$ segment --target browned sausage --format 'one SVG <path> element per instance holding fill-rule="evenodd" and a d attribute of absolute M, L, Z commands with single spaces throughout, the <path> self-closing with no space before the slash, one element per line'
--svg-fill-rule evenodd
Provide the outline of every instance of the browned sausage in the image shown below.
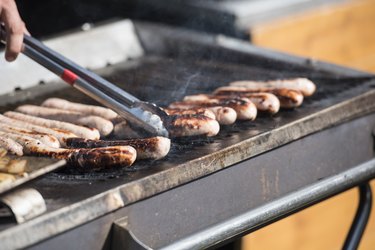
<path fill-rule="evenodd" d="M 215 119 L 216 119 L 214 112 L 213 112 L 208 108 L 197 108 L 181 109 L 177 109 L 163 108 L 164 111 L 169 115 L 195 115 L 197 114 L 204 115 L 210 118 Z"/>
<path fill-rule="evenodd" d="M 242 96 L 247 98 L 251 100 L 250 101 L 254 103 L 257 109 L 257 110 L 267 112 L 274 114 L 278 112 L 280 108 L 280 102 L 278 98 L 274 95 L 270 93 L 248 93 L 250 94 L 242 95 Z M 184 97 L 184 101 L 200 101 L 212 99 L 229 99 L 234 97 L 236 98 L 241 97 L 241 96 L 241 95 L 216 95 L 200 94 L 196 94 L 198 95 L 194 95 L 186 96 Z"/>
<path fill-rule="evenodd" d="M 215 95 L 233 95 L 238 96 L 238 95 L 247 97 L 246 96 L 249 94 L 253 94 L 259 92 L 266 92 L 274 94 L 279 100 L 280 102 L 280 106 L 283 108 L 295 108 L 300 106 L 303 102 L 304 97 L 303 96 L 299 91 L 287 89 L 268 89 L 250 90 L 244 87 L 230 86 L 225 86 L 223 87 L 217 88 L 214 92 Z"/>
<path fill-rule="evenodd" d="M 245 87 L 250 90 L 267 89 L 271 90 L 272 89 L 290 89 L 299 91 L 305 96 L 311 96 L 316 90 L 316 86 L 313 82 L 306 78 L 297 78 L 293 79 L 278 80 L 264 81 L 239 81 L 233 82 L 229 84 L 230 86 Z M 269 91 L 264 91 L 267 92 Z"/>
<path fill-rule="evenodd" d="M 169 153 L 171 143 L 170 139 L 163 137 L 153 137 L 151 138 L 140 139 L 118 140 L 113 141 L 101 140 L 92 140 L 80 138 L 72 138 L 68 139 L 67 143 L 68 147 L 75 148 L 95 148 L 113 146 L 131 146 L 135 148 L 137 152 L 137 159 L 150 159 L 157 160 L 165 157 Z"/>
<path fill-rule="evenodd" d="M 256 106 L 247 98 L 232 98 L 228 99 L 213 99 L 198 101 L 189 101 L 175 102 L 169 105 L 170 108 L 174 108 L 205 107 L 212 107 L 221 106 L 233 108 L 237 114 L 237 119 L 242 120 L 253 120 L 256 118 L 257 112 Z"/>
<path fill-rule="evenodd" d="M 22 145 L 26 154 L 38 156 L 46 156 L 58 159 L 64 159 L 71 164 L 89 170 L 98 170 L 103 168 L 116 166 L 121 167 L 127 167 L 132 165 L 136 158 L 136 150 L 130 146 L 118 146 L 87 149 L 72 149 L 52 148 L 47 146 L 35 139 L 27 136 L 1 132 L 0 135 L 5 135 L 16 141 Z"/>
<path fill-rule="evenodd" d="M 166 124 L 171 137 L 176 137 L 199 136 L 207 136 L 209 137 L 217 135 L 220 129 L 219 123 L 214 119 L 207 117 L 203 115 L 176 115 L 174 116 L 169 116 L 168 121 Z"/>

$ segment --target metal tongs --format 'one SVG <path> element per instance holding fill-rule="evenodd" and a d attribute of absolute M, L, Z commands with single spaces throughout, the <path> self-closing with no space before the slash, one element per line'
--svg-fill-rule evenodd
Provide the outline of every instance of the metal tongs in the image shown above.
<path fill-rule="evenodd" d="M 26 34 L 24 36 L 22 53 L 57 75 L 67 83 L 91 97 L 106 106 L 112 109 L 127 120 L 134 127 L 139 128 L 153 135 L 158 135 L 168 137 L 168 132 L 163 123 L 163 118 L 167 117 L 166 113 L 154 104 L 142 101 L 94 73 L 80 66 L 48 47 L 38 40 Z M 4 27 L 0 24 L 0 39 L 5 45 L 6 37 L 6 33 Z"/>

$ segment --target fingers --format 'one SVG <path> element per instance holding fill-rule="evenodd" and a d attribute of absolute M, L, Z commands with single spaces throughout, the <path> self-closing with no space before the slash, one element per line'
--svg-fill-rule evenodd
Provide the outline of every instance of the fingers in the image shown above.
<path fill-rule="evenodd" d="M 2 0 L 3 5 L 1 11 L 0 19 L 4 22 L 7 33 L 7 44 L 6 48 L 5 57 L 7 61 L 14 61 L 22 49 L 23 39 L 23 35 L 26 30 L 25 25 L 22 20 L 18 12 L 17 7 L 14 0 Z"/>

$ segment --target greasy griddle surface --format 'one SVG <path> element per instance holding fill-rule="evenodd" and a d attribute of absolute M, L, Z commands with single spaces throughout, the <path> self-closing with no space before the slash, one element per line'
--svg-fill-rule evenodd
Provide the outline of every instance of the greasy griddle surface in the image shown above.
<path fill-rule="evenodd" d="M 240 65 L 203 61 L 195 61 L 154 57 L 147 57 L 108 67 L 100 73 L 108 79 L 141 99 L 165 105 L 173 101 L 181 99 L 185 94 L 208 93 L 218 87 L 235 80 L 261 80 L 294 77 L 308 77 L 317 84 L 317 93 L 310 98 L 306 98 L 302 107 L 294 110 L 282 110 L 274 116 L 260 114 L 255 121 L 238 122 L 230 126 L 222 126 L 219 135 L 212 138 L 199 138 L 178 140 L 174 141 L 170 152 L 166 158 L 158 161 L 138 161 L 129 169 L 114 169 L 98 173 L 80 174 L 73 169 L 69 169 L 51 174 L 37 181 L 35 185 L 39 187 L 47 201 L 49 211 L 64 205 L 68 205 L 122 184 L 133 181 L 157 172 L 165 170 L 200 157 L 208 155 L 252 137 L 292 122 L 368 91 L 373 85 L 368 79 L 340 78 L 334 77 L 320 73 L 302 74 L 298 72 L 292 72 L 278 71 Z M 8 99 L 13 103 L 1 107 L 2 112 L 13 109 L 17 106 L 25 103 L 34 104 L 40 104 L 49 97 L 61 97 L 72 101 L 91 104 L 97 103 L 69 86 L 46 94 L 39 95 L 37 90 L 31 93 L 26 91 L 25 95 L 32 95 L 27 101 L 18 102 L 13 99 Z M 56 193 L 58 189 L 58 199 Z"/>

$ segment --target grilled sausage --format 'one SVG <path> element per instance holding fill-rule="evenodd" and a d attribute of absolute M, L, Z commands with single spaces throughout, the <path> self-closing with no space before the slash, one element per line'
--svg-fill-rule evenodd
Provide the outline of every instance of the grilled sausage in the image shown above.
<path fill-rule="evenodd" d="M 10 153 L 20 156 L 24 155 L 23 154 L 23 149 L 22 145 L 13 140 L 9 138 L 4 135 L 0 135 L 0 147 L 2 147 L 9 151 Z"/>
<path fill-rule="evenodd" d="M 256 118 L 257 112 L 256 106 L 247 98 L 231 98 L 229 99 L 212 99 L 200 101 L 191 101 L 175 102 L 169 105 L 170 108 L 174 108 L 205 107 L 213 107 L 220 106 L 229 107 L 235 110 L 237 114 L 237 119 L 242 120 L 253 120 Z"/>
<path fill-rule="evenodd" d="M 8 133 L 0 132 L 0 136 L 3 135 L 7 136 L 16 141 L 22 145 L 26 154 L 38 156 L 46 156 L 58 159 L 64 159 L 72 165 L 92 170 L 98 170 L 107 167 L 121 166 L 124 167 L 131 166 L 136 158 L 136 150 L 130 146 L 118 146 L 87 149 L 72 149 L 52 148 L 45 145 L 38 140 L 27 136 Z"/>
<path fill-rule="evenodd" d="M 215 114 L 216 121 L 217 120 L 220 125 L 229 125 L 234 123 L 237 119 L 237 114 L 235 110 L 229 107 L 225 107 L 217 106 L 216 107 L 212 107 L 208 108 Z"/>
<path fill-rule="evenodd" d="M 5 116 L 18 120 L 28 122 L 32 124 L 33 124 L 50 128 L 62 129 L 63 130 L 69 131 L 82 138 L 91 139 L 95 140 L 100 138 L 100 135 L 98 130 L 94 128 L 90 128 L 82 126 L 77 125 L 70 123 L 47 119 L 37 117 L 16 112 L 9 111 L 9 112 L 4 113 Z"/>
<path fill-rule="evenodd" d="M 169 115 L 195 115 L 197 114 L 204 115 L 210 118 L 215 119 L 216 119 L 214 112 L 213 112 L 208 108 L 198 108 L 180 109 L 176 109 L 164 108 L 163 110 Z"/>
<path fill-rule="evenodd" d="M 63 99 L 57 98 L 49 98 L 42 103 L 42 106 L 47 107 L 65 110 L 74 111 L 81 113 L 87 116 L 98 116 L 108 120 L 111 120 L 117 117 L 119 115 L 112 110 L 111 109 L 93 105 L 89 105 L 78 103 L 68 101 Z"/>
<path fill-rule="evenodd" d="M 300 106 L 303 102 L 304 97 L 303 96 L 299 91 L 288 89 L 261 89 L 257 90 L 247 89 L 246 87 L 228 86 L 223 86 L 225 87 L 220 87 L 215 90 L 214 93 L 216 95 L 228 95 L 243 96 L 247 97 L 247 95 L 256 93 L 261 92 L 266 92 L 274 94 L 279 100 L 280 102 L 280 107 L 283 108 L 295 108 Z"/>
<path fill-rule="evenodd" d="M 80 138 L 72 138 L 68 139 L 67 143 L 68 147 L 75 148 L 95 148 L 113 146 L 131 146 L 135 148 L 137 152 L 137 159 L 150 159 L 157 160 L 165 157 L 168 153 L 170 149 L 171 144 L 170 139 L 163 137 L 154 137 L 150 138 L 141 139 L 119 140 L 113 141 L 95 140 L 91 140 Z"/>
<path fill-rule="evenodd" d="M 215 114 L 215 118 L 218 122 L 220 124 L 224 125 L 228 125 L 232 124 L 236 121 L 237 117 L 237 114 L 235 110 L 229 107 L 215 106 L 211 107 L 205 107 L 214 113 Z M 187 110 L 193 109 L 197 109 L 196 105 L 198 105 L 196 103 L 176 102 L 169 105 L 170 108 L 186 109 Z"/>
<path fill-rule="evenodd" d="M 239 81 L 233 82 L 228 85 L 232 86 L 241 87 L 245 87 L 248 89 L 254 90 L 263 89 L 290 89 L 299 91 L 305 96 L 311 96 L 316 90 L 316 86 L 313 82 L 308 79 L 304 78 L 294 78 L 296 79 L 275 80 L 262 82 L 260 81 Z M 264 91 L 267 92 L 269 91 Z"/>
<path fill-rule="evenodd" d="M 218 121 L 220 125 L 228 125 L 232 124 L 236 121 L 237 117 L 237 114 L 235 110 L 231 108 L 227 107 L 223 107 L 219 106 L 215 107 L 198 108 L 193 106 L 181 106 L 181 108 L 175 109 L 165 109 L 168 114 L 171 115 L 192 114 L 203 114 Z M 207 115 L 207 113 L 194 112 L 202 109 L 204 110 L 208 110 L 214 115 Z M 185 112 L 172 112 L 175 110 L 180 110 Z"/>
<path fill-rule="evenodd" d="M 214 119 L 207 117 L 203 115 L 174 115 L 168 117 L 168 121 L 166 123 L 167 128 L 171 137 L 175 137 L 198 136 L 207 136 L 209 137 L 217 135 L 220 129 L 219 123 Z"/>
<path fill-rule="evenodd" d="M 76 135 L 68 131 L 63 130 L 59 130 L 53 129 L 31 124 L 26 122 L 21 121 L 6 117 L 7 116 L 0 115 L 0 123 L 4 123 L 12 126 L 16 126 L 20 128 L 29 130 L 40 133 L 48 134 L 53 136 L 57 138 L 62 146 L 65 146 L 65 142 L 67 138 L 72 137 L 77 137 Z"/>
<path fill-rule="evenodd" d="M 270 93 L 250 93 L 246 95 L 242 95 L 242 97 L 245 97 L 255 104 L 257 110 L 274 114 L 278 112 L 280 108 L 280 102 L 278 98 L 274 95 Z M 212 99 L 227 99 L 235 97 L 236 98 L 241 97 L 241 95 L 212 95 L 202 94 L 199 94 L 195 95 L 185 96 L 183 100 L 186 101 L 202 101 Z"/>
<path fill-rule="evenodd" d="M 0 131 L 4 132 L 8 132 L 22 135 L 26 135 L 35 139 L 39 140 L 44 144 L 51 147 L 55 148 L 59 148 L 60 144 L 57 138 L 48 134 L 42 133 L 34 132 L 30 130 L 20 128 L 2 123 L 0 123 Z"/>
<path fill-rule="evenodd" d="M 109 135 L 113 130 L 113 126 L 112 122 L 101 117 L 97 116 L 85 116 L 78 112 L 58 109 L 52 108 L 43 107 L 32 105 L 22 105 L 17 108 L 16 111 L 26 114 L 39 117 L 61 121 L 72 123 L 89 127 L 95 128 L 99 130 L 100 135 L 105 136 Z"/>
<path fill-rule="evenodd" d="M 298 91 L 290 89 L 276 89 L 272 91 L 271 92 L 279 98 L 281 105 L 282 108 L 295 108 L 301 106 L 303 102 L 304 98 L 304 96 Z"/>

